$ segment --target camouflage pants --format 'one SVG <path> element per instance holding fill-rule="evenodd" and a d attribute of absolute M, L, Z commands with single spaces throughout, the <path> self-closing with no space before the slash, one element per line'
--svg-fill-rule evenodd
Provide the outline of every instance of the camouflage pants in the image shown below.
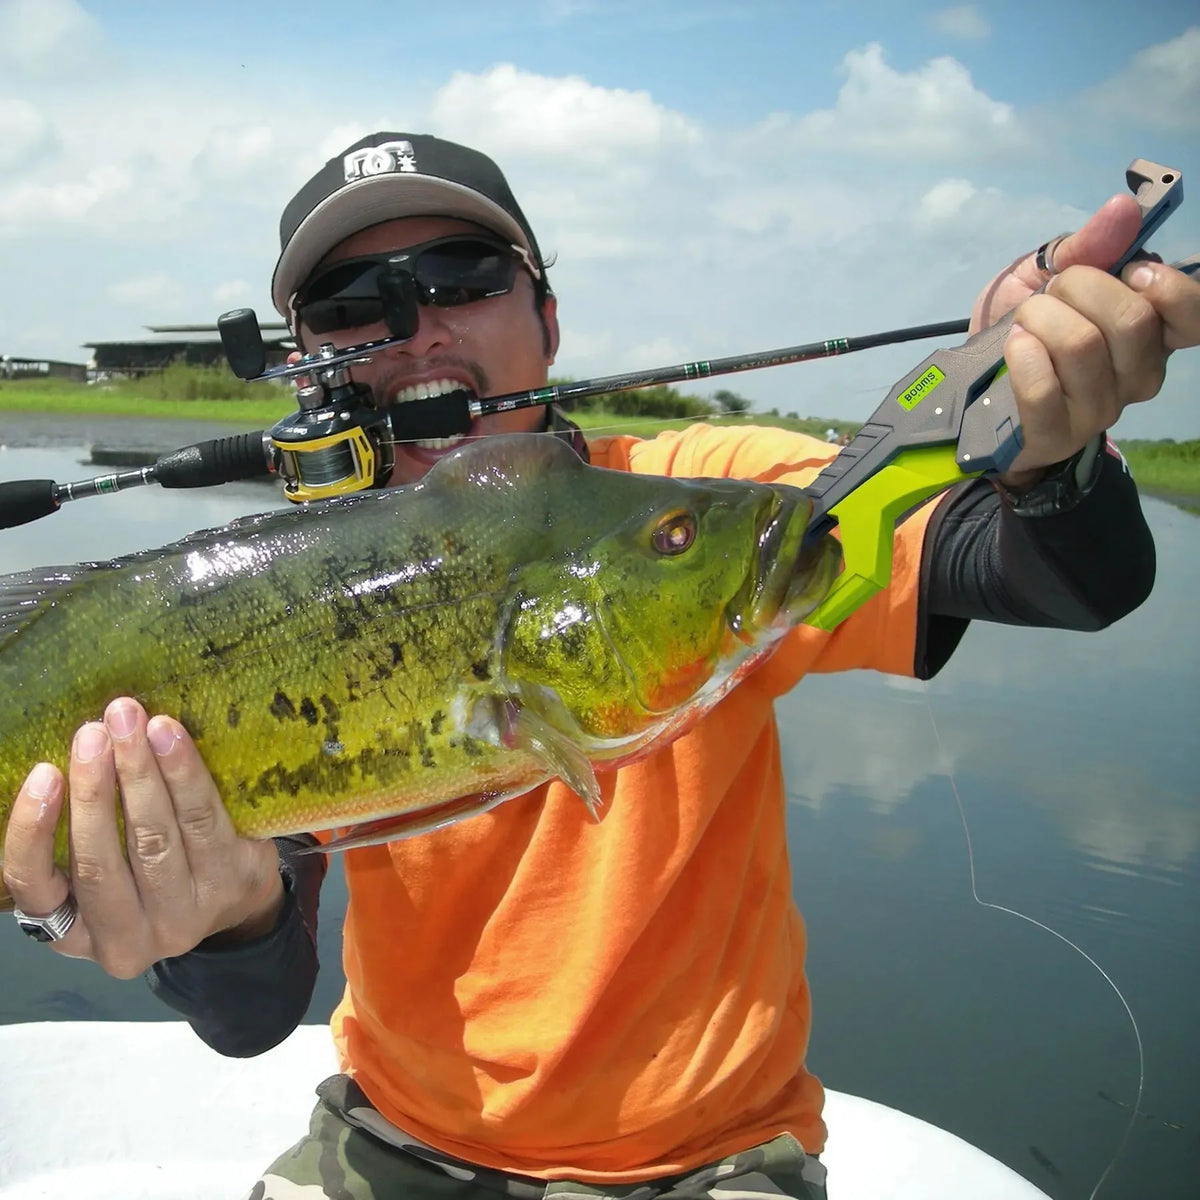
<path fill-rule="evenodd" d="M 790 1197 L 799 1200 L 827 1200 L 824 1168 L 814 1156 L 808 1156 L 789 1134 L 693 1171 L 641 1184 L 600 1186 L 569 1181 L 547 1181 L 480 1167 L 450 1157 L 405 1136 L 376 1112 L 360 1089 L 346 1076 L 338 1075 L 324 1081 L 317 1089 L 320 1100 L 313 1114 L 309 1135 L 280 1157 L 253 1187 L 246 1200 L 496 1200 L 540 1200 L 551 1197 L 567 1200 L 757 1200 Z"/>

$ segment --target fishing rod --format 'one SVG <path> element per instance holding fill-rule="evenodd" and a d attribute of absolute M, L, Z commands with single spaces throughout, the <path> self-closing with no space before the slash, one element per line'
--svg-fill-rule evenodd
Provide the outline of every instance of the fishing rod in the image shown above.
<path fill-rule="evenodd" d="M 298 410 L 268 429 L 204 441 L 169 452 L 147 466 L 68 483 L 42 479 L 0 483 L 0 528 L 10 528 L 52 514 L 66 502 L 152 484 L 168 488 L 197 488 L 279 474 L 289 501 L 315 500 L 385 485 L 393 467 L 392 446 L 395 442 L 466 434 L 477 417 L 615 392 L 821 359 L 897 343 L 964 333 L 970 324 L 966 318 L 849 337 L 841 337 L 773 350 L 655 368 L 482 398 L 463 390 L 379 408 L 369 388 L 350 379 L 350 367 L 369 362 L 374 354 L 407 341 L 416 322 L 388 321 L 389 327 L 399 335 L 338 350 L 328 344 L 295 362 L 267 369 L 260 327 L 252 309 L 238 309 L 225 314 L 217 321 L 226 355 L 236 375 L 251 382 L 286 378 L 295 382 Z"/>
<path fill-rule="evenodd" d="M 528 407 L 575 400 L 611 392 L 693 380 L 773 366 L 804 362 L 887 345 L 966 332 L 970 321 L 961 319 L 846 338 L 838 338 L 775 350 L 662 367 L 480 399 L 460 392 L 392 407 L 392 426 L 397 433 L 410 426 L 424 430 L 437 426 L 442 432 L 422 432 L 422 436 L 453 436 L 474 418 Z M 419 403 L 429 406 L 410 415 Z"/>

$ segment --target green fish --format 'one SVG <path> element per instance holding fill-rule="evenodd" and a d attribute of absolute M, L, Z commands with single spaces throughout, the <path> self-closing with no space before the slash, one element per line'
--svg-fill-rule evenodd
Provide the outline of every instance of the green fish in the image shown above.
<path fill-rule="evenodd" d="M 368 844 L 437 828 L 480 812 L 558 776 L 595 811 L 600 795 L 594 769 L 617 767 L 682 734 L 823 598 L 841 563 L 837 541 L 803 542 L 812 506 L 801 490 L 783 485 L 643 476 L 589 466 L 557 438 L 515 434 L 470 442 L 444 458 L 418 483 L 250 517 L 111 562 L 42 569 L 0 578 L 0 839 L 25 773 L 41 759 L 63 766 L 73 732 L 119 695 L 132 694 L 150 711 L 174 714 L 193 737 L 240 834 L 253 837 L 342 829 L 330 849 Z M 60 866 L 69 860 L 65 817 L 56 846 Z M 0 887 L 0 910 L 13 904 Z"/>

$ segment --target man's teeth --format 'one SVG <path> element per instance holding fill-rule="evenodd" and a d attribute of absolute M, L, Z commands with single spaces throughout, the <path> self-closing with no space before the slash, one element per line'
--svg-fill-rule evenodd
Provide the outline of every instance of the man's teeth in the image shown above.
<path fill-rule="evenodd" d="M 399 390 L 392 399 L 392 404 L 400 404 L 417 400 L 422 400 L 452 393 L 467 390 L 459 381 L 444 379 L 414 384 Z M 448 437 L 415 440 L 414 445 L 420 449 L 428 451 L 440 451 L 448 449 L 464 439 L 462 434 Z"/>
<path fill-rule="evenodd" d="M 456 392 L 469 390 L 460 383 L 449 379 L 445 379 L 414 384 L 399 390 L 392 399 L 393 405 L 416 400 L 426 399 Z"/>

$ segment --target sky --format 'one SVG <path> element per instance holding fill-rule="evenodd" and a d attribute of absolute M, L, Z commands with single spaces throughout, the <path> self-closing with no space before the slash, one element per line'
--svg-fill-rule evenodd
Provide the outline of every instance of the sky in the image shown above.
<path fill-rule="evenodd" d="M 1110 195 L 1125 190 L 1124 169 L 1137 157 L 1175 168 L 1200 189 L 1200 25 L 1193 2 L 1162 0 L 1120 5 L 1076 0 L 949 5 L 888 0 L 444 0 L 440 4 L 218 0 L 183 5 L 115 0 L 0 0 L 0 312 L 0 354 L 86 362 L 85 342 L 139 337 L 147 324 L 211 324 L 223 310 L 249 305 L 267 321 L 280 211 L 304 180 L 358 137 L 380 130 L 432 133 L 483 149 L 500 163 L 548 256 L 563 335 L 554 377 L 589 378 L 963 317 L 988 279 L 1017 255 L 1079 224 Z M 826 361 L 733 374 L 681 389 L 700 394 L 730 387 L 758 409 L 863 421 L 934 344 L 914 343 Z M 1128 437 L 1200 437 L 1200 349 L 1174 354 L 1162 393 L 1124 415 L 1117 432 Z M 1200 198 L 1185 203 L 1149 244 L 1169 261 L 1200 251 Z"/>

